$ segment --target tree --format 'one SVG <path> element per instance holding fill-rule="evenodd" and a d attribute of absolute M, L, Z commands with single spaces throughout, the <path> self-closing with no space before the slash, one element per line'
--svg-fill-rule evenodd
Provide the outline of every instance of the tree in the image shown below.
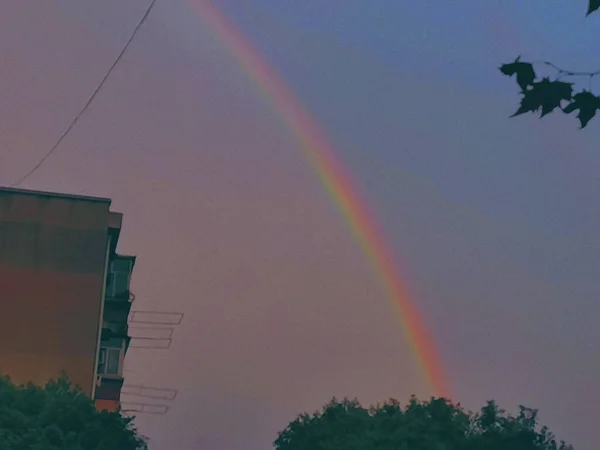
<path fill-rule="evenodd" d="M 274 444 L 276 450 L 485 450 L 573 450 L 572 446 L 557 441 L 545 426 L 538 430 L 537 411 L 521 406 L 518 415 L 513 416 L 498 408 L 494 401 L 490 401 L 477 413 L 466 412 L 460 405 L 454 405 L 442 398 L 433 398 L 427 402 L 420 402 L 413 396 L 408 405 L 403 409 L 395 399 L 366 409 L 356 400 L 331 401 L 319 412 L 312 414 L 301 414 L 280 433 Z"/>
<path fill-rule="evenodd" d="M 145 441 L 132 426 L 132 418 L 123 417 L 120 413 L 101 412 L 96 410 L 92 400 L 77 389 L 73 388 L 65 376 L 51 381 L 43 388 L 31 384 L 17 386 L 7 377 L 0 377 L 0 450 L 147 450 Z"/>
<path fill-rule="evenodd" d="M 588 72 L 577 72 L 563 69 L 548 61 L 534 62 L 521 61 L 519 56 L 514 61 L 502 65 L 499 69 L 505 76 L 516 76 L 516 80 L 520 89 L 521 99 L 520 106 L 511 117 L 517 116 L 526 113 L 535 113 L 540 112 L 540 118 L 558 109 L 567 114 L 578 111 L 577 118 L 579 119 L 581 128 L 584 128 L 600 109 L 600 97 L 592 93 L 592 79 L 600 74 L 600 71 Z M 573 88 L 575 83 L 563 79 L 583 78 L 588 78 L 588 87 L 574 93 Z M 552 78 L 548 77 L 539 78 L 534 68 L 535 65 L 548 67 L 555 72 Z M 587 15 L 594 13 L 600 9 L 600 0 L 589 0 Z"/>

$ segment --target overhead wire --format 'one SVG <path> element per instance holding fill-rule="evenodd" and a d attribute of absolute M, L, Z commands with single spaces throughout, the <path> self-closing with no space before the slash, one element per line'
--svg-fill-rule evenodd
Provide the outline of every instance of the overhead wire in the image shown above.
<path fill-rule="evenodd" d="M 137 24 L 121 51 L 97 86 L 88 100 L 83 107 L 56 141 L 49 151 L 44 154 L 35 165 L 15 182 L 10 185 L 10 187 L 16 187 L 20 185 L 38 170 L 57 149 L 64 139 L 71 131 L 93 101 L 113 71 L 120 61 L 139 30 L 148 17 L 157 0 L 151 0 L 145 12 Z"/>

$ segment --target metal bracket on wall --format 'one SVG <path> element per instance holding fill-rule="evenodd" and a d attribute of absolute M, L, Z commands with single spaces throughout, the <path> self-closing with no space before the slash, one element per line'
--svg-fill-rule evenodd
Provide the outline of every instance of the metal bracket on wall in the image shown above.
<path fill-rule="evenodd" d="M 130 344 L 130 348 L 145 349 L 150 349 L 165 350 L 170 348 L 172 343 L 172 339 L 167 339 L 145 338 L 136 338 L 131 340 Z"/>
<path fill-rule="evenodd" d="M 176 398 L 178 391 L 173 389 L 149 387 L 142 385 L 130 385 L 126 384 L 122 386 L 121 395 L 125 397 L 141 398 L 155 400 L 172 401 Z M 126 413 L 140 413 L 160 415 L 166 414 L 169 410 L 169 406 L 162 404 L 145 403 L 138 401 L 131 401 L 123 400 L 121 404 L 122 411 Z"/>
<path fill-rule="evenodd" d="M 124 384 L 122 387 L 121 394 L 125 395 L 149 398 L 153 399 L 166 400 L 171 401 L 175 399 L 178 393 L 178 391 L 174 389 L 162 388 L 149 387 L 142 385 L 136 385 Z"/>
<path fill-rule="evenodd" d="M 184 316 L 184 313 L 151 311 L 141 311 L 131 311 L 129 319 L 129 323 L 134 324 L 168 325 L 180 325 Z"/>
<path fill-rule="evenodd" d="M 130 348 L 152 349 L 169 349 L 172 343 L 173 327 L 181 324 L 184 314 L 173 312 L 145 311 L 137 311 L 130 312 L 129 323 L 129 333 L 131 337 Z"/>
<path fill-rule="evenodd" d="M 128 332 L 131 339 L 130 348 L 141 348 L 164 349 L 170 348 L 172 341 L 172 336 L 174 331 L 173 327 L 141 326 L 130 326 Z"/>
<path fill-rule="evenodd" d="M 143 403 L 135 402 L 121 402 L 121 411 L 125 413 L 140 413 L 160 415 L 164 415 L 168 412 L 169 408 L 167 405 L 160 405 Z"/>

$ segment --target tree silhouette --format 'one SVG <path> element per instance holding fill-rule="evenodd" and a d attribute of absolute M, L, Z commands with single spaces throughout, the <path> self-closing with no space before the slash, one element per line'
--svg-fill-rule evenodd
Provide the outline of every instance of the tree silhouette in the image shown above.
<path fill-rule="evenodd" d="M 7 377 L 0 377 L 0 450 L 146 450 L 147 446 L 144 440 L 132 426 L 132 418 L 123 417 L 120 413 L 98 412 L 91 399 L 72 386 L 65 376 L 51 381 L 43 388 L 31 384 L 24 386 L 17 386 Z"/>
<path fill-rule="evenodd" d="M 521 101 L 518 109 L 511 117 L 517 116 L 526 113 L 540 113 L 540 118 L 558 109 L 566 114 L 578 111 L 577 115 L 581 128 L 585 128 L 600 108 L 600 97 L 592 93 L 592 79 L 600 74 L 600 70 L 592 72 L 577 72 L 563 69 L 548 61 L 531 62 L 521 61 L 519 56 L 514 61 L 501 65 L 499 69 L 503 74 L 511 77 L 515 76 L 521 95 Z M 588 88 L 575 93 L 573 89 L 574 83 L 564 80 L 564 78 L 583 78 L 588 78 Z M 534 67 L 541 65 L 551 69 L 555 72 L 553 78 L 547 77 L 539 78 Z M 588 0 L 587 16 L 600 9 L 600 0 Z"/>
<path fill-rule="evenodd" d="M 433 398 L 428 402 L 420 402 L 413 396 L 408 405 L 403 409 L 395 399 L 379 405 L 364 409 L 357 400 L 330 401 L 322 410 L 311 415 L 302 414 L 281 432 L 274 444 L 276 450 L 485 450 L 574 450 L 571 446 L 556 440 L 546 427 L 538 428 L 537 411 L 521 406 L 518 415 L 512 416 L 500 409 L 492 400 L 477 413 L 468 412 L 442 398 Z"/>

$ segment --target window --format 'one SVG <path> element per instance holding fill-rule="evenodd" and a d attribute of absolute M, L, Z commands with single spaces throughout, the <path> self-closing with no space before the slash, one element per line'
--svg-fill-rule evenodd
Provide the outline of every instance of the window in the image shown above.
<path fill-rule="evenodd" d="M 115 272 L 129 273 L 131 270 L 131 260 L 129 259 L 115 259 L 111 264 L 111 270 Z"/>
<path fill-rule="evenodd" d="M 101 347 L 99 355 L 98 370 L 98 374 L 120 375 L 120 365 L 121 349 L 117 348 L 113 348 Z"/>
<path fill-rule="evenodd" d="M 132 267 L 132 261 L 128 259 L 116 259 L 110 263 L 110 270 L 107 279 L 107 297 L 116 297 L 125 293 L 129 290 L 130 278 Z"/>
<path fill-rule="evenodd" d="M 128 291 L 129 285 L 129 275 L 126 273 L 113 272 L 110 277 L 109 286 L 108 291 L 111 296 L 117 296 L 124 293 Z"/>

